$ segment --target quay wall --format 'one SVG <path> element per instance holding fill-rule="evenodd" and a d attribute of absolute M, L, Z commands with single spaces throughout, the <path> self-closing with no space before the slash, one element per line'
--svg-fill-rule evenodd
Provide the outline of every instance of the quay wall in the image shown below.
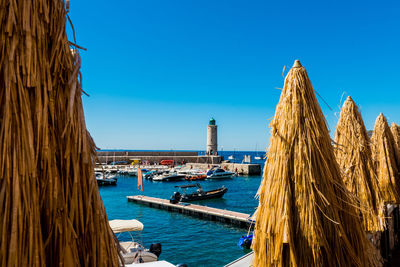
<path fill-rule="evenodd" d="M 106 156 L 110 157 L 117 156 L 198 156 L 198 152 L 188 151 L 104 151 L 100 150 L 96 152 L 98 156 Z"/>
<path fill-rule="evenodd" d="M 134 160 L 141 160 L 142 162 L 147 161 L 151 164 L 158 163 L 163 160 L 174 160 L 178 164 L 182 162 L 186 163 L 190 162 L 197 163 L 220 164 L 223 160 L 223 156 L 198 156 L 198 152 L 178 151 L 133 151 L 135 152 L 127 151 L 97 151 L 97 162 L 102 163 L 110 163 L 114 161 L 126 161 L 130 162 Z"/>
<path fill-rule="evenodd" d="M 219 166 L 224 169 L 232 172 L 236 172 L 241 175 L 260 175 L 261 173 L 261 165 L 257 164 L 253 164 L 233 163 L 220 163 Z M 212 164 L 196 163 L 188 163 L 187 162 L 186 167 L 196 169 L 206 170 L 215 165 Z"/>

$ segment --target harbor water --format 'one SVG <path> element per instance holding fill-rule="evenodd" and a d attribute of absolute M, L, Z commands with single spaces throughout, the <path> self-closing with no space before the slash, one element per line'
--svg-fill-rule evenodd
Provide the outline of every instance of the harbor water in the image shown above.
<path fill-rule="evenodd" d="M 247 234 L 247 230 L 226 224 L 218 222 L 204 220 L 186 215 L 157 209 L 127 201 L 126 195 L 143 195 L 167 199 L 178 189 L 173 186 L 189 183 L 184 181 L 170 182 L 154 182 L 144 179 L 144 192 L 137 190 L 137 177 L 119 176 L 117 186 L 100 187 L 99 190 L 105 206 L 109 220 L 116 219 L 137 219 L 144 224 L 144 229 L 141 234 L 136 234 L 135 238 L 143 243 L 147 248 L 153 243 L 162 243 L 162 249 L 160 259 L 166 260 L 174 264 L 185 263 L 190 267 L 197 266 L 222 266 L 242 256 L 248 252 L 238 247 L 237 243 L 242 235 Z M 205 200 L 193 203 L 217 208 L 252 214 L 259 203 L 254 198 L 261 181 L 261 176 L 240 176 L 232 179 L 208 180 L 199 182 L 205 191 L 225 186 L 229 191 L 220 199 Z M 129 236 L 122 234 L 118 239 L 128 241 Z"/>

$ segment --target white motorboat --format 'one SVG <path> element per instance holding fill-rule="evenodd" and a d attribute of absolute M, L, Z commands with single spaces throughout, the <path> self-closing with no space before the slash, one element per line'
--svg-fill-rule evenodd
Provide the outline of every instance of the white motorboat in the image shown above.
<path fill-rule="evenodd" d="M 105 165 L 104 168 L 104 170 L 108 171 L 107 172 L 115 174 L 118 173 L 118 170 L 117 166 L 111 165 Z"/>
<path fill-rule="evenodd" d="M 177 172 L 178 174 L 188 176 L 188 175 L 192 175 L 205 174 L 205 171 L 198 169 L 183 169 L 185 170 L 181 170 Z"/>
<path fill-rule="evenodd" d="M 134 241 L 134 236 L 133 238 L 132 232 L 142 231 L 144 227 L 142 223 L 137 220 L 134 219 L 130 220 L 113 220 L 109 221 L 110 226 L 114 233 L 118 234 L 117 239 L 120 235 L 120 234 L 125 232 L 130 234 L 131 241 L 119 243 L 122 251 L 122 256 L 125 264 L 145 263 L 149 262 L 153 262 L 157 261 L 159 256 L 161 253 L 161 244 L 152 244 L 149 249 L 145 249 L 142 245 Z"/>
<path fill-rule="evenodd" d="M 97 182 L 98 185 L 116 185 L 117 181 L 117 178 L 115 174 L 113 174 L 106 172 L 95 172 L 95 175 Z"/>
<path fill-rule="evenodd" d="M 136 176 L 137 174 L 137 168 L 136 168 L 132 166 L 123 166 L 125 167 L 120 167 L 118 170 L 118 174 L 133 176 Z"/>
<path fill-rule="evenodd" d="M 128 170 L 126 168 L 122 168 L 118 170 L 118 174 L 125 175 L 129 174 L 128 173 Z"/>
<path fill-rule="evenodd" d="M 226 171 L 223 169 L 218 167 L 214 167 L 207 171 L 207 179 L 221 179 L 232 178 L 236 176 L 236 173 L 228 171 Z"/>
<path fill-rule="evenodd" d="M 137 176 L 137 169 L 131 169 L 127 171 L 127 174 L 130 176 Z"/>
<path fill-rule="evenodd" d="M 173 181 L 177 181 L 184 180 L 186 176 L 186 175 L 176 173 L 176 172 L 161 174 L 153 177 L 152 180 L 155 181 L 166 181 L 168 182 Z"/>
<path fill-rule="evenodd" d="M 187 176 L 188 175 L 192 174 L 192 169 L 182 169 L 176 172 L 178 173 L 178 174 Z"/>

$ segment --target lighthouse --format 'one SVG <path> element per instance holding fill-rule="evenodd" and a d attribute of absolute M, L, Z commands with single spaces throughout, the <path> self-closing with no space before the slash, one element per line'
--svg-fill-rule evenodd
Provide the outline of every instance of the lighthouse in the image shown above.
<path fill-rule="evenodd" d="M 207 155 L 216 155 L 218 154 L 217 149 L 217 127 L 216 122 L 214 118 L 211 118 L 207 127 L 207 147 L 206 151 Z"/>

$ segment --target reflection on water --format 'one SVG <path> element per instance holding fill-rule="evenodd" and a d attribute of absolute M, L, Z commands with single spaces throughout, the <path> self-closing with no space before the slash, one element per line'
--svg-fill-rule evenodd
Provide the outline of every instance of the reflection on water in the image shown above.
<path fill-rule="evenodd" d="M 169 199 L 172 194 L 176 190 L 175 185 L 188 184 L 184 181 L 176 182 L 158 182 L 144 181 L 144 192 L 138 191 L 136 177 L 129 178 L 122 176 L 118 178 L 118 186 L 100 187 L 100 193 L 105 205 L 107 213 L 109 219 L 137 219 L 144 224 L 144 229 L 141 235 L 145 246 L 149 247 L 151 243 L 162 243 L 162 253 L 159 259 L 164 259 L 174 264 L 185 263 L 189 266 L 221 266 L 247 253 L 237 246 L 237 242 L 242 235 L 247 234 L 247 230 L 217 222 L 203 220 L 190 216 L 152 208 L 127 201 L 126 196 L 141 194 L 156 197 Z M 261 176 L 245 176 L 226 180 L 213 180 L 199 181 L 204 190 L 219 188 L 223 185 L 228 188 L 228 192 L 224 195 L 223 199 L 213 199 L 195 202 L 194 203 L 217 208 L 247 213 L 253 213 L 258 203 L 254 197 L 256 193 L 261 180 Z M 121 240 L 129 240 L 129 235 L 120 235 Z"/>

